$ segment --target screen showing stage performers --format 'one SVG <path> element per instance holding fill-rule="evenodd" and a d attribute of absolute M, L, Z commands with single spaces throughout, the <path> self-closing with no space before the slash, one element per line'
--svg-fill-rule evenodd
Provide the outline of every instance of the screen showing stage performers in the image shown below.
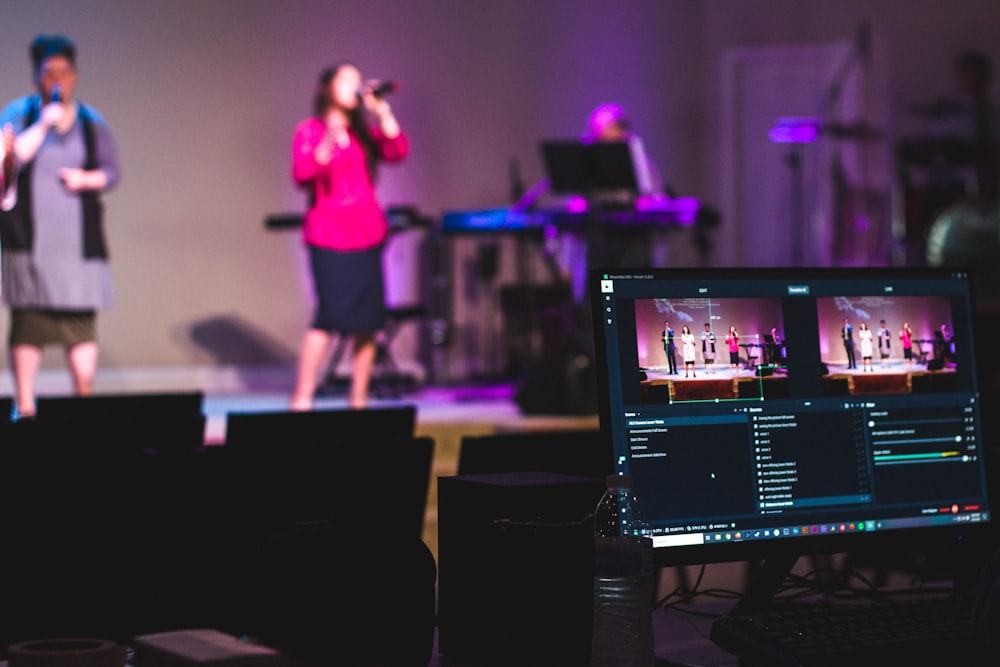
<path fill-rule="evenodd" d="M 952 391 L 957 391 L 957 357 L 950 299 L 945 296 L 880 296 L 838 296 L 817 299 L 818 343 L 823 366 L 824 394 L 835 396 Z"/>
<path fill-rule="evenodd" d="M 787 396 L 787 379 L 788 371 L 782 299 L 769 297 L 727 298 L 704 298 L 688 297 L 639 299 L 635 301 L 635 319 L 637 362 L 645 377 L 642 381 L 644 401 L 659 403 Z"/>
<path fill-rule="evenodd" d="M 634 330 L 634 356 L 638 373 L 638 399 L 645 404 L 670 404 L 722 401 L 955 392 L 968 385 L 960 351 L 967 347 L 965 318 L 954 315 L 969 309 L 967 304 L 954 302 L 954 295 L 927 290 L 924 282 L 917 288 L 885 287 L 882 294 L 835 293 L 817 294 L 819 285 L 813 285 L 809 294 L 696 296 L 666 294 L 618 302 L 618 312 L 630 312 Z"/>
<path fill-rule="evenodd" d="M 631 475 L 652 532 L 658 563 L 702 563 L 724 558 L 743 559 L 751 550 L 733 552 L 733 545 L 802 540 L 823 541 L 825 532 L 849 532 L 862 525 L 869 548 L 882 530 L 924 531 L 913 538 L 922 540 L 938 531 L 988 521 L 981 398 L 978 391 L 972 283 L 966 271 L 940 268 L 715 268 L 594 269 L 590 280 L 601 431 L 613 445 L 615 472 Z"/>

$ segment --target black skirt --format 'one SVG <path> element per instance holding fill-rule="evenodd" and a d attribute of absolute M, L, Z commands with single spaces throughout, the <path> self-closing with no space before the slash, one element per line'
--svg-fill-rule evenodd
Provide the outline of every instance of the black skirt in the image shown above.
<path fill-rule="evenodd" d="M 346 252 L 310 246 L 310 258 L 317 300 L 317 308 L 312 324 L 313 328 L 330 332 L 345 333 L 374 332 L 384 328 L 386 313 L 382 267 L 382 246 L 358 252 Z"/>

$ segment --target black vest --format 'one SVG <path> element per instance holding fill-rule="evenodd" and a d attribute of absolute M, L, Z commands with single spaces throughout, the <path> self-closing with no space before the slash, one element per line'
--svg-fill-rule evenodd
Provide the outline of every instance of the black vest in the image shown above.
<path fill-rule="evenodd" d="M 34 210 L 32 198 L 32 188 L 34 159 L 19 169 L 17 187 L 17 202 L 10 211 L 0 211 L 0 241 L 5 249 L 22 250 L 32 250 L 34 237 Z M 83 257 L 90 259 L 107 259 L 108 255 L 103 223 L 103 204 L 97 191 L 85 191 L 80 193 L 83 215 Z M 82 168 L 88 170 L 97 169 L 96 133 L 92 113 L 84 104 L 79 105 L 79 120 L 82 124 L 85 146 L 85 160 Z M 40 99 L 34 96 L 25 115 L 24 128 L 29 127 L 38 119 Z"/>

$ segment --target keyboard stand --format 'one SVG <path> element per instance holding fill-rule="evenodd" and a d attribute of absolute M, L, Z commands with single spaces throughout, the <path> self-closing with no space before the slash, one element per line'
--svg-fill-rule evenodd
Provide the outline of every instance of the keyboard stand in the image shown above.
<path fill-rule="evenodd" d="M 401 325 L 408 321 L 423 318 L 424 308 L 420 306 L 388 308 L 384 329 L 376 334 L 376 355 L 372 375 L 372 392 L 381 398 L 399 398 L 403 390 L 414 390 L 418 383 L 415 377 L 401 372 L 391 353 L 391 345 L 396 336 Z M 343 389 L 350 385 L 350 379 L 337 377 L 337 370 L 352 339 L 350 335 L 340 335 L 328 366 L 325 380 L 317 390 L 317 395 L 331 395 L 337 393 L 338 388 Z"/>

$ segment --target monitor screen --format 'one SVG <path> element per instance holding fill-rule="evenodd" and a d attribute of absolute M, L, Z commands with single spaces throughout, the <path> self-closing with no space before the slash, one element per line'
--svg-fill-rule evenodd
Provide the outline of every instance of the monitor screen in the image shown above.
<path fill-rule="evenodd" d="M 613 443 L 616 472 L 631 474 L 653 537 L 658 565 L 764 559 L 780 554 L 842 553 L 876 545 L 879 539 L 891 545 L 944 543 L 986 533 L 990 518 L 973 338 L 974 309 L 969 273 L 956 270 L 915 268 L 761 269 L 591 269 L 589 287 L 593 315 L 601 429 Z"/>

